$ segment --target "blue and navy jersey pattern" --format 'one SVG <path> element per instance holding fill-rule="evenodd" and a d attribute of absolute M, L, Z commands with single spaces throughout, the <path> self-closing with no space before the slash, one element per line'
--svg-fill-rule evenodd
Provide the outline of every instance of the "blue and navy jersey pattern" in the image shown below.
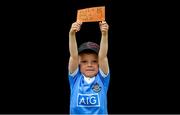
<path fill-rule="evenodd" d="M 93 82 L 89 83 L 88 84 L 85 80 L 78 67 L 78 70 L 76 74 L 72 76 L 73 75 L 69 74 L 70 91 L 71 91 L 70 96 L 70 114 L 108 114 L 107 107 L 107 93 L 109 85 L 110 75 L 110 71 L 105 78 L 104 78 L 99 69 L 99 73 L 95 76 L 95 80 Z"/>

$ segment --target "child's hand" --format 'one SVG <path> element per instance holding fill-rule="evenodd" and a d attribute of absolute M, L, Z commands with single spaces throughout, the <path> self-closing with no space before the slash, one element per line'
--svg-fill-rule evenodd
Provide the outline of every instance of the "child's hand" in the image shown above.
<path fill-rule="evenodd" d="M 71 25 L 71 27 L 70 32 L 74 33 L 79 31 L 81 27 L 82 23 L 83 22 L 77 21 L 75 22 Z"/>
<path fill-rule="evenodd" d="M 101 21 L 103 22 L 99 22 L 101 32 L 103 33 L 101 34 L 104 34 L 108 32 L 109 26 L 106 22 L 107 21 Z"/>

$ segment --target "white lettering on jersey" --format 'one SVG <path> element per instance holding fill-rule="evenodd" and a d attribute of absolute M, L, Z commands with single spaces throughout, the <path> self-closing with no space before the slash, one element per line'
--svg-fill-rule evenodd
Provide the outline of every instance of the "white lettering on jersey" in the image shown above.
<path fill-rule="evenodd" d="M 99 95 L 97 93 L 95 94 L 78 94 L 77 101 L 77 106 L 80 107 L 99 107 L 100 105 Z"/>
<path fill-rule="evenodd" d="M 83 98 L 81 98 L 79 103 L 81 104 L 85 104 L 85 99 Z"/>

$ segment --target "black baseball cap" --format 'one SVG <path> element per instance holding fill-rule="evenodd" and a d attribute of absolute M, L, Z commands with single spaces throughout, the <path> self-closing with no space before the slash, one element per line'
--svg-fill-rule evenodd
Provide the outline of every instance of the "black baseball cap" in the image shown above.
<path fill-rule="evenodd" d="M 93 51 L 98 54 L 99 52 L 99 48 L 100 48 L 98 44 L 94 42 L 86 42 L 84 43 L 83 43 L 79 46 L 78 51 L 78 53 L 83 53 L 81 52 L 89 50 Z"/>

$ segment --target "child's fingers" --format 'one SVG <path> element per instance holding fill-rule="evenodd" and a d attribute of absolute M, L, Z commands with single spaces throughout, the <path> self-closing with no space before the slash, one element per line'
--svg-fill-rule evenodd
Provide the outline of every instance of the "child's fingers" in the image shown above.
<path fill-rule="evenodd" d="M 73 27 L 72 25 L 73 31 L 74 29 L 77 33 L 79 31 L 82 23 L 80 22 L 77 22 L 73 23 Z"/>
<path fill-rule="evenodd" d="M 99 24 L 101 24 L 101 25 L 106 23 L 106 21 L 104 20 L 102 21 L 100 21 Z"/>
<path fill-rule="evenodd" d="M 109 27 L 107 23 L 105 22 L 107 21 L 103 21 L 99 23 L 100 25 L 100 27 L 102 31 L 110 29 L 109 28 Z"/>
<path fill-rule="evenodd" d="M 80 25 L 82 24 L 82 22 L 78 20 L 75 22 Z"/>

